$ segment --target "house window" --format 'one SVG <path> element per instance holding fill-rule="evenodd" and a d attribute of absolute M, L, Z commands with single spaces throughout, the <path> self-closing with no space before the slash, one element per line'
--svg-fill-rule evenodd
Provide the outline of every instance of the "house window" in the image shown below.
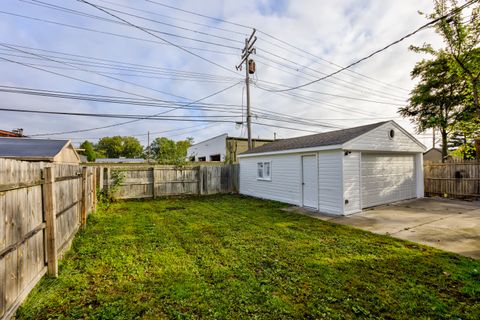
<path fill-rule="evenodd" d="M 260 180 L 271 180 L 271 162 L 258 162 L 257 165 L 257 179 Z"/>
<path fill-rule="evenodd" d="M 202 161 L 202 162 L 206 161 L 206 157 L 198 157 L 198 161 Z"/>
<path fill-rule="evenodd" d="M 217 155 L 210 155 L 210 161 L 221 161 L 221 157 L 220 154 L 215 154 Z"/>

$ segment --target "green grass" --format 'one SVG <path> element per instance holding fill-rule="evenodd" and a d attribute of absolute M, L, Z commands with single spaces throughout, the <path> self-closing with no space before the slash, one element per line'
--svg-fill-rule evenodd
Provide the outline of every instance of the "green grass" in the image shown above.
<path fill-rule="evenodd" d="M 324 319 L 480 319 L 480 262 L 430 248 L 282 211 L 283 204 L 238 196 L 225 195 L 199 198 L 180 198 L 116 203 L 107 210 L 90 215 L 87 228 L 76 237 L 73 247 L 61 263 L 58 279 L 44 278 L 17 312 L 17 319 L 166 319 L 288 319 L 293 318 Z"/>

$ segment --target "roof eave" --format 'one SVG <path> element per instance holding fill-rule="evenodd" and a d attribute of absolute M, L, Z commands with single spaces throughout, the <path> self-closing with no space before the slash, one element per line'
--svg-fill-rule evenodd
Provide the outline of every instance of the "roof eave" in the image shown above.
<path fill-rule="evenodd" d="M 305 153 L 321 151 L 342 149 L 343 148 L 343 144 L 337 144 L 335 145 L 323 146 L 307 148 L 287 149 L 288 150 L 273 151 L 267 152 L 251 153 L 241 154 L 236 157 L 240 158 L 255 157 L 259 156 L 278 155 L 284 154 L 299 153 Z"/>
<path fill-rule="evenodd" d="M 0 156 L 0 158 L 10 159 L 28 161 L 45 161 L 52 162 L 54 161 L 54 157 L 44 157 L 26 156 Z"/>

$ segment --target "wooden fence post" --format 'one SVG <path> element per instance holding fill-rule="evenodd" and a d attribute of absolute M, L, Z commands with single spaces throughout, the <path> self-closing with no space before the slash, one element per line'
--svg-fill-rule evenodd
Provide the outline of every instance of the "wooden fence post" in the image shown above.
<path fill-rule="evenodd" d="M 197 168 L 198 172 L 198 194 L 201 195 L 203 194 L 203 170 L 202 166 L 198 166 Z"/>
<path fill-rule="evenodd" d="M 92 193 L 93 211 L 96 211 L 97 205 L 97 173 L 98 169 L 97 167 L 93 167 L 92 170 Z"/>
<path fill-rule="evenodd" d="M 110 189 L 111 177 L 111 172 L 109 167 L 107 167 L 106 178 L 106 189 L 108 193 Z"/>
<path fill-rule="evenodd" d="M 56 213 L 55 184 L 55 179 L 52 167 L 44 167 L 44 179 L 45 181 L 43 191 L 43 198 L 45 218 L 46 235 L 47 257 L 47 264 L 48 274 L 54 277 L 58 277 L 58 263 L 56 242 L 55 238 L 56 234 Z"/>
<path fill-rule="evenodd" d="M 83 167 L 82 170 L 82 188 L 81 209 L 81 226 L 84 227 L 86 223 L 87 217 L 87 167 Z"/>
<path fill-rule="evenodd" d="M 104 187 L 104 167 L 99 167 L 99 176 L 98 187 L 100 191 L 102 191 Z"/>
<path fill-rule="evenodd" d="M 156 197 L 156 192 L 155 188 L 156 184 L 155 179 L 155 167 L 151 167 L 152 173 L 152 198 L 155 199 Z"/>

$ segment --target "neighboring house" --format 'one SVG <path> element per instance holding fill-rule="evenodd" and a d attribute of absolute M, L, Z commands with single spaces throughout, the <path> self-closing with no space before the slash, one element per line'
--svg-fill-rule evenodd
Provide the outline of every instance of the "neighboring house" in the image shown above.
<path fill-rule="evenodd" d="M 144 159 L 142 158 L 127 158 L 121 157 L 119 158 L 97 158 L 95 161 L 95 163 L 144 163 L 148 162 Z"/>
<path fill-rule="evenodd" d="M 80 163 L 80 158 L 70 140 L 31 139 L 29 138 L 12 138 L 0 137 L 0 158 L 7 158 L 30 161 L 41 161 L 59 163 L 63 163 L 76 164 Z"/>
<path fill-rule="evenodd" d="M 426 161 L 430 161 L 441 162 L 442 160 L 442 153 L 441 149 L 437 148 L 431 148 L 423 154 L 423 160 Z"/>
<path fill-rule="evenodd" d="M 13 131 L 0 130 L 0 137 L 23 137 L 23 129 L 17 129 Z"/>
<path fill-rule="evenodd" d="M 230 137 L 226 133 L 209 139 L 195 144 L 190 147 L 187 152 L 187 156 L 190 161 L 218 161 L 237 162 L 237 155 L 247 150 L 248 150 L 248 138 Z M 252 143 L 253 147 L 261 146 L 275 141 L 271 139 L 252 139 Z"/>
<path fill-rule="evenodd" d="M 423 197 L 423 154 L 425 147 L 417 140 L 394 121 L 388 121 L 352 128 L 277 141 L 251 150 L 239 155 L 240 169 L 240 194 L 275 200 L 300 206 L 312 208 L 321 212 L 339 215 L 345 215 L 359 212 L 365 208 L 412 198 Z"/>

